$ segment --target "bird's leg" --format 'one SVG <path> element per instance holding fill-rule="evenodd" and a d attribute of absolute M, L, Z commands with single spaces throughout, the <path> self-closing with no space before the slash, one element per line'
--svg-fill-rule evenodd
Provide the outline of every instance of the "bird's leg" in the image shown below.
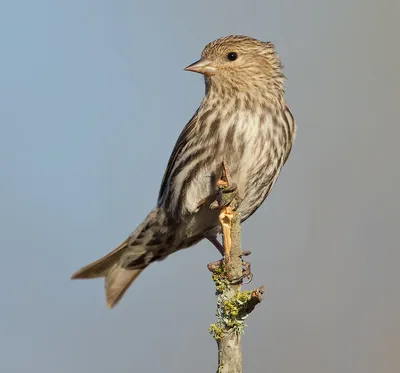
<path fill-rule="evenodd" d="M 220 253 L 223 257 L 225 253 L 225 251 L 224 246 L 219 242 L 216 236 L 206 236 L 206 237 L 215 247 Z"/>
<path fill-rule="evenodd" d="M 225 257 L 225 247 L 219 241 L 216 236 L 206 236 L 206 237 L 214 246 L 220 253 L 223 258 Z M 220 259 L 220 260 L 215 261 L 208 264 L 207 266 L 210 271 L 213 272 L 223 264 L 224 259 Z"/>
<path fill-rule="evenodd" d="M 214 246 L 220 253 L 223 258 L 225 251 L 224 247 L 219 241 L 215 235 L 206 235 L 206 237 Z M 223 259 L 222 259 L 215 261 L 208 264 L 207 267 L 210 271 L 214 273 L 223 263 Z"/>

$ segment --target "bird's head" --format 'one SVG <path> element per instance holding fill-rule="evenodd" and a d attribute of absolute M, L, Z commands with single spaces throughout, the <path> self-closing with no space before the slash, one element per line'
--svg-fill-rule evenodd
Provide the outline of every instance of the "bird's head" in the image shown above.
<path fill-rule="evenodd" d="M 284 77 L 281 71 L 282 66 L 273 44 L 269 42 L 264 42 L 245 36 L 232 35 L 218 39 L 208 44 L 203 50 L 201 59 L 186 67 L 185 70 L 200 73 L 205 76 L 207 85 L 213 85 L 217 88 L 224 88 L 229 91 L 246 91 L 253 88 L 265 89 L 269 87 L 283 88 Z"/>

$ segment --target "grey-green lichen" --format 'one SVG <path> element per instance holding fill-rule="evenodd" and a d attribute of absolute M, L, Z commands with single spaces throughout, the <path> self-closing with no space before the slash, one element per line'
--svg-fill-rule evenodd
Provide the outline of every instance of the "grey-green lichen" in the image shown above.
<path fill-rule="evenodd" d="M 216 287 L 217 297 L 217 322 L 212 324 L 209 329 L 209 331 L 213 336 L 216 341 L 220 340 L 225 332 L 233 332 L 237 334 L 242 334 L 246 325 L 244 321 L 249 314 L 246 312 L 248 303 L 251 298 L 252 291 L 243 291 L 238 290 L 234 295 L 229 297 L 225 294 L 228 289 L 229 281 L 227 280 L 225 271 L 222 265 L 215 270 L 212 277 Z"/>

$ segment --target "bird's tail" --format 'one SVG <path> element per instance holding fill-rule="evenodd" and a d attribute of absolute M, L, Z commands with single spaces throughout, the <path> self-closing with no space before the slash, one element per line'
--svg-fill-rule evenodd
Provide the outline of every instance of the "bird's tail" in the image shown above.
<path fill-rule="evenodd" d="M 147 242 L 155 235 L 153 222 L 157 219 L 156 211 L 153 210 L 145 220 L 128 239 L 108 254 L 94 262 L 87 265 L 76 272 L 72 275 L 72 279 L 90 279 L 104 277 L 105 281 L 106 302 L 109 308 L 114 307 L 122 297 L 128 288 L 139 275 L 151 262 L 152 256 L 148 251 L 144 238 Z"/>

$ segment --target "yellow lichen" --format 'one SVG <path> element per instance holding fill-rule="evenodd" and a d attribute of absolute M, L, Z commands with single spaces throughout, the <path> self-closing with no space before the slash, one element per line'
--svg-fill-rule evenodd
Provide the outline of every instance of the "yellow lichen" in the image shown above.
<path fill-rule="evenodd" d="M 215 283 L 216 289 L 217 294 L 222 294 L 229 284 L 229 282 L 227 279 L 225 268 L 221 265 L 214 270 L 212 277 L 213 282 Z"/>
<path fill-rule="evenodd" d="M 228 327 L 232 328 L 236 326 L 243 325 L 243 322 L 241 318 L 243 314 L 244 309 L 251 297 L 251 291 L 243 291 L 245 292 L 238 291 L 234 296 L 230 298 L 225 300 L 222 305 L 222 309 L 221 312 L 225 321 L 225 323 Z"/>
<path fill-rule="evenodd" d="M 215 323 L 214 323 L 210 325 L 209 329 L 210 335 L 211 333 L 216 341 L 217 341 L 221 339 L 223 335 L 224 331 L 224 329 L 220 326 Z"/>

